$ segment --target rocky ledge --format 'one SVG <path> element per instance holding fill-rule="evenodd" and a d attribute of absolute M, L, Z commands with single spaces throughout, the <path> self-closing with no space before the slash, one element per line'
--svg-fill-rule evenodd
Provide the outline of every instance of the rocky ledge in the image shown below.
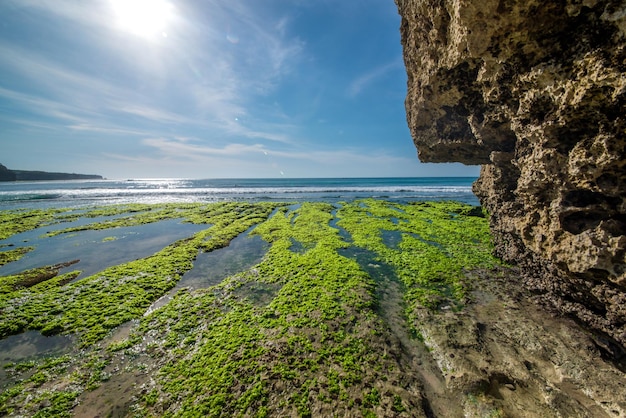
<path fill-rule="evenodd" d="M 408 79 L 407 120 L 421 160 L 431 162 L 453 161 L 483 166 L 474 190 L 489 213 L 498 256 L 521 267 L 524 286 L 540 301 L 593 330 L 595 344 L 604 355 L 620 362 L 626 345 L 626 1 L 618 0 L 563 0 L 548 2 L 536 0 L 395 0 L 402 18 L 401 33 Z"/>
<path fill-rule="evenodd" d="M 424 309 L 416 317 L 429 354 L 414 349 L 413 369 L 405 366 L 406 373 L 420 377 L 426 414 L 430 417 L 595 417 L 626 417 L 626 373 L 605 360 L 593 337 L 570 319 L 546 314 L 545 310 L 531 301 L 530 292 L 518 285 L 519 275 L 516 268 L 498 271 L 474 271 L 468 277 L 474 290 L 468 297 L 463 309 L 457 310 L 444 306 L 434 312 Z"/>

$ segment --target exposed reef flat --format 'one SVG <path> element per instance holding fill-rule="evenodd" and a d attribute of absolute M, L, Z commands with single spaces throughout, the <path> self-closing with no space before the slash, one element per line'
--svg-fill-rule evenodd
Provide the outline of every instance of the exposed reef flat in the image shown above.
<path fill-rule="evenodd" d="M 107 236 L 89 245 L 113 246 L 132 239 L 139 245 L 143 225 L 177 221 L 195 224 L 197 229 L 152 254 L 117 265 L 102 265 L 97 273 L 79 279 L 80 260 L 60 260 L 53 265 L 0 277 L 0 349 L 1 373 L 0 414 L 12 416 L 361 416 L 365 417 L 500 416 L 626 416 L 626 376 L 617 365 L 602 359 L 596 341 L 575 323 L 538 308 L 520 285 L 518 272 L 494 258 L 487 217 L 480 208 L 452 202 L 418 202 L 405 204 L 369 199 L 342 203 L 234 203 L 113 206 L 78 210 L 10 211 L 0 212 L 0 236 L 7 267 L 21 257 L 37 258 L 39 240 L 81 236 L 98 230 Z M 53 336 L 46 352 L 45 341 L 34 329 Z M 44 357 L 33 355 L 34 346 L 43 346 Z M 214 262 L 201 262 L 205 255 L 213 255 Z M 222 251 L 233 241 L 232 251 Z"/>

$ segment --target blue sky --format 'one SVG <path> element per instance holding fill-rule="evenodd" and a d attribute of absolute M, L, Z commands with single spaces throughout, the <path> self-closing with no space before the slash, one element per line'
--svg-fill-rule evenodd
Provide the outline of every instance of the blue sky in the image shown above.
<path fill-rule="evenodd" d="M 96 173 L 109 178 L 164 177 L 203 178 L 246 177 L 477 176 L 479 168 L 453 164 L 420 164 L 406 124 L 404 105 L 406 82 L 399 36 L 399 17 L 393 0 L 261 0 L 1 0 L 0 11 L 0 163 L 14 169 Z"/>

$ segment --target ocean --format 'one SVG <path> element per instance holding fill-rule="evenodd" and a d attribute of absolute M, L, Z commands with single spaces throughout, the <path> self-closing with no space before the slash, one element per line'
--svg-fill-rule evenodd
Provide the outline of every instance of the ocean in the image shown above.
<path fill-rule="evenodd" d="M 242 201 L 326 201 L 330 202 L 349 201 L 364 198 L 375 198 L 403 202 L 421 200 L 454 200 L 474 205 L 480 205 L 470 186 L 477 179 L 473 177 L 417 177 L 413 178 L 365 178 L 269 179 L 145 179 L 15 182 L 0 183 L 0 210 L 26 208 L 78 207 L 100 205 L 138 203 L 164 203 Z"/>

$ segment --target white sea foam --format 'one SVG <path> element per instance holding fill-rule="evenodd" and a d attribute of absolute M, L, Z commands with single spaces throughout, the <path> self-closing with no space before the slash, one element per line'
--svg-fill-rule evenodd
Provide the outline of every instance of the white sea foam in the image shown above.
<path fill-rule="evenodd" d="M 402 200 L 434 200 L 451 199 L 477 204 L 477 200 L 471 189 L 472 179 L 460 178 L 425 178 L 403 179 L 228 179 L 210 180 L 167 179 L 138 179 L 118 181 L 36 182 L 24 182 L 0 184 L 0 208 L 54 206 L 81 206 L 95 204 L 124 203 L 151 203 L 238 200 L 322 200 L 335 201 L 371 197 Z"/>

